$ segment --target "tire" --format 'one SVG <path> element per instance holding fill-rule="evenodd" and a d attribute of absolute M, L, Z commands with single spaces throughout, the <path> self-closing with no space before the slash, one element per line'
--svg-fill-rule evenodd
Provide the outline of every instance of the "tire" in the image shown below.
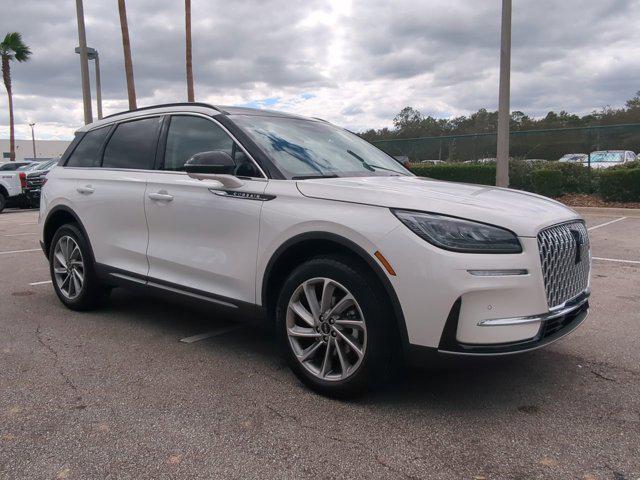
<path fill-rule="evenodd" d="M 49 252 L 50 273 L 55 292 L 62 303 L 71 310 L 82 311 L 92 310 L 102 305 L 108 296 L 109 291 L 97 276 L 90 248 L 88 242 L 78 227 L 73 224 L 65 224 L 57 230 L 51 242 Z M 65 283 L 64 278 L 69 279 Z"/>
<path fill-rule="evenodd" d="M 4 194 L 2 193 L 0 193 L 0 213 L 2 213 L 2 212 L 6 206 L 7 200 Z"/>
<path fill-rule="evenodd" d="M 338 256 L 322 256 L 310 260 L 297 267 L 282 285 L 276 308 L 276 326 L 278 339 L 288 364 L 299 379 L 312 390 L 327 396 L 341 398 L 355 397 L 383 384 L 390 379 L 396 368 L 400 344 L 392 309 L 383 289 L 376 282 L 372 273 L 366 271 L 348 257 Z M 308 291 L 314 292 L 319 308 L 316 315 L 313 314 Z M 325 297 L 329 299 L 324 305 L 326 312 L 338 312 L 327 315 L 319 315 L 325 292 L 332 292 Z M 346 299 L 349 293 L 355 301 Z M 300 310 L 301 305 L 306 311 Z"/>

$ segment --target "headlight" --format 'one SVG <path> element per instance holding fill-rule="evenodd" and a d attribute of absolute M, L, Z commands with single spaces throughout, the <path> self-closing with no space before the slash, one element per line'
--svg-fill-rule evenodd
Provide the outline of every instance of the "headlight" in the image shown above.
<path fill-rule="evenodd" d="M 518 239 L 515 234 L 508 230 L 498 227 L 458 218 L 429 213 L 401 210 L 392 210 L 395 216 L 417 235 L 435 246 L 451 251 L 471 253 L 522 253 L 522 248 Z"/>

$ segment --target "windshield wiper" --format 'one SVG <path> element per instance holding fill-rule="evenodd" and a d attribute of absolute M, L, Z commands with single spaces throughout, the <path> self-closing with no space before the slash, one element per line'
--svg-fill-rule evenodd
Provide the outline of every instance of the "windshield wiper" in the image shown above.
<path fill-rule="evenodd" d="M 316 179 L 319 178 L 338 178 L 338 175 L 334 174 L 330 174 L 326 175 L 310 175 L 294 176 L 290 178 L 293 180 Z"/>
<path fill-rule="evenodd" d="M 375 171 L 375 169 L 378 169 L 387 171 L 395 173 L 399 175 L 401 175 L 400 173 L 395 170 L 380 166 L 367 163 L 364 159 L 351 150 L 347 150 L 347 154 L 348 153 L 361 162 L 366 169 L 370 171 Z"/>

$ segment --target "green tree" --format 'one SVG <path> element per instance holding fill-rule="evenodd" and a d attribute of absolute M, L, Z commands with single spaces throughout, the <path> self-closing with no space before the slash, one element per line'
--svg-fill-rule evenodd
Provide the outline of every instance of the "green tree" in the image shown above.
<path fill-rule="evenodd" d="M 11 61 L 26 62 L 31 55 L 31 50 L 22 40 L 21 33 L 13 32 L 7 34 L 0 44 L 0 52 L 3 80 L 8 96 L 10 134 L 10 161 L 15 161 L 15 145 L 14 122 L 13 105 L 11 76 Z"/>

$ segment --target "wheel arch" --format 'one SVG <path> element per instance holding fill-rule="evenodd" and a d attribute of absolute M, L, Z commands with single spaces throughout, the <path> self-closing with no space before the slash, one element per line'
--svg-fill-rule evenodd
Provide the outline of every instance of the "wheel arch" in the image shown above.
<path fill-rule="evenodd" d="M 408 346 L 408 336 L 403 311 L 395 290 L 386 274 L 378 262 L 361 247 L 349 239 L 336 234 L 325 232 L 307 232 L 292 237 L 275 250 L 268 262 L 263 275 L 260 288 L 261 296 L 261 302 L 268 316 L 272 318 L 276 304 L 277 292 L 288 274 L 298 265 L 304 261 L 322 254 L 345 254 L 357 260 L 363 266 L 373 274 L 375 279 L 386 294 L 390 301 L 403 349 Z"/>
<path fill-rule="evenodd" d="M 81 231 L 88 245 L 91 258 L 92 261 L 95 261 L 90 239 L 82 222 L 76 213 L 69 207 L 65 205 L 58 205 L 50 210 L 44 222 L 43 233 L 42 239 L 44 244 L 43 249 L 48 258 L 51 242 L 57 230 L 63 225 L 69 223 L 75 224 Z"/>
<path fill-rule="evenodd" d="M 4 195 L 6 199 L 7 198 L 9 197 L 8 191 L 4 185 L 0 184 L 0 194 Z"/>

